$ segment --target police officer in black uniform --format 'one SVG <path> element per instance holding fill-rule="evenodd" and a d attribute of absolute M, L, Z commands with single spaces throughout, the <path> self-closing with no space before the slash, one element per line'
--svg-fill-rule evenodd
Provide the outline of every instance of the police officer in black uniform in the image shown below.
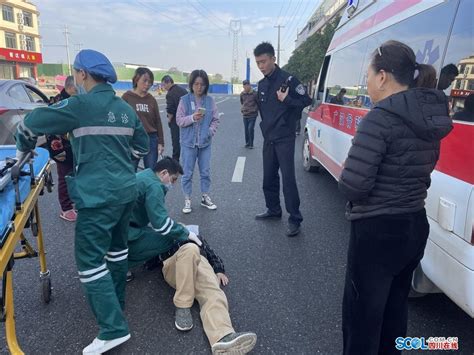
<path fill-rule="evenodd" d="M 264 139 L 263 154 L 263 166 L 264 170 L 263 187 L 267 210 L 263 213 L 257 215 L 256 219 L 260 220 L 273 219 L 280 219 L 282 214 L 280 203 L 280 182 L 278 170 L 280 169 L 282 177 L 283 191 L 286 209 L 289 214 L 287 236 L 296 236 L 299 232 L 301 223 L 303 219 L 299 209 L 300 201 L 296 183 L 294 162 L 296 119 L 296 114 L 312 102 L 304 87 L 299 80 L 281 69 L 276 64 L 275 52 L 273 46 L 267 42 L 263 42 L 253 50 L 257 65 L 264 77 L 258 84 L 258 101 L 261 119 L 260 125 Z"/>

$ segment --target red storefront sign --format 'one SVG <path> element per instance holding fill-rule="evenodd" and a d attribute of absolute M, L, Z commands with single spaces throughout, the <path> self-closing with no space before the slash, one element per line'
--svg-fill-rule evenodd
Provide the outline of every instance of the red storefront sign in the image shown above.
<path fill-rule="evenodd" d="M 473 93 L 473 91 L 471 90 L 464 90 L 454 89 L 452 90 L 451 91 L 450 96 L 455 97 L 466 97 Z"/>
<path fill-rule="evenodd" d="M 31 63 L 42 63 L 42 54 L 40 53 L 26 51 L 4 48 L 0 48 L 0 59 L 8 61 L 20 62 Z"/>

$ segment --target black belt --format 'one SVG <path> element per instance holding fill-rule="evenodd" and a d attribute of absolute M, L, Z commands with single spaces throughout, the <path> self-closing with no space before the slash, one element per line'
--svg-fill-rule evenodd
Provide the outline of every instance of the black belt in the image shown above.
<path fill-rule="evenodd" d="M 167 252 L 159 254 L 158 257 L 161 262 L 163 262 L 174 255 L 179 249 L 182 245 L 184 245 L 188 243 L 193 243 L 192 241 L 188 240 L 183 240 L 185 241 L 181 241 L 174 244 Z"/>

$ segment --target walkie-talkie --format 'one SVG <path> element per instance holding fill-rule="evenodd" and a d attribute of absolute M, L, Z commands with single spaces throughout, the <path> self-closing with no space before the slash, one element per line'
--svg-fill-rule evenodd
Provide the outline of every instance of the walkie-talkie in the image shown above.
<path fill-rule="evenodd" d="M 285 82 L 282 83 L 280 89 L 282 93 L 285 93 L 288 88 L 289 85 L 288 84 L 292 77 L 293 76 L 289 76 L 285 81 Z"/>

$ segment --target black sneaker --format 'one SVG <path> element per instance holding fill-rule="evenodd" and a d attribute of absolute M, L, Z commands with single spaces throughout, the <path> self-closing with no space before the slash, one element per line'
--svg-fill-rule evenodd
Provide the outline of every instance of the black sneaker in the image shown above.
<path fill-rule="evenodd" d="M 282 215 L 282 213 L 275 213 L 269 212 L 268 210 L 264 212 L 256 215 L 255 218 L 255 219 L 260 220 L 279 219 L 281 219 Z"/>
<path fill-rule="evenodd" d="M 257 339 L 257 335 L 251 332 L 237 333 L 234 332 L 225 336 L 213 345 L 212 346 L 212 351 L 213 355 L 222 354 L 245 354 L 251 351 L 254 347 L 256 343 Z"/>
<path fill-rule="evenodd" d="M 175 325 L 178 330 L 183 331 L 188 331 L 192 329 L 193 327 L 193 320 L 190 308 L 176 308 L 175 315 Z"/>
<path fill-rule="evenodd" d="M 216 210 L 217 208 L 217 207 L 212 201 L 209 195 L 205 194 L 203 194 L 201 200 L 201 206 L 205 207 L 211 210 Z"/>
<path fill-rule="evenodd" d="M 289 223 L 288 226 L 288 230 L 287 228 L 286 235 L 289 237 L 293 237 L 299 234 L 300 230 L 300 226 L 299 224 Z"/>

